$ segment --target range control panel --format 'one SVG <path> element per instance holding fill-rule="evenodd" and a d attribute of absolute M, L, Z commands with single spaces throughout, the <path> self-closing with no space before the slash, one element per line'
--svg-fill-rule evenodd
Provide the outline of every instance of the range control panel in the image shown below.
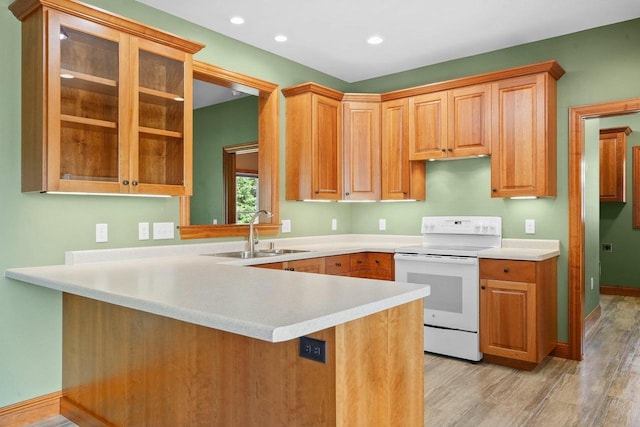
<path fill-rule="evenodd" d="M 423 234 L 437 234 L 470 235 L 487 235 L 496 236 L 501 235 L 501 217 L 487 217 L 473 216 L 451 217 L 437 216 L 439 217 L 423 217 L 421 230 Z"/>

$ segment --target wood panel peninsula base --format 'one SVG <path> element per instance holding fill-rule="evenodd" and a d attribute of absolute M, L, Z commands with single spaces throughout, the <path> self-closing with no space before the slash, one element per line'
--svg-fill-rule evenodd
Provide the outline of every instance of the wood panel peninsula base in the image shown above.
<path fill-rule="evenodd" d="M 308 335 L 327 342 L 327 364 L 298 357 L 298 339 L 273 343 L 83 297 L 63 293 L 63 394 L 60 413 L 80 425 L 117 426 L 151 425 L 280 426 L 423 426 L 423 373 L 422 300 L 417 300 Z"/>

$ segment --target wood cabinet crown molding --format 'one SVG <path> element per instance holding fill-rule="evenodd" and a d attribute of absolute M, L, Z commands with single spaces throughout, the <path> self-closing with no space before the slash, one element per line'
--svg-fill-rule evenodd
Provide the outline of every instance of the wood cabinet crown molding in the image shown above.
<path fill-rule="evenodd" d="M 610 128 L 602 129 L 599 130 L 600 135 L 610 134 L 617 133 L 623 133 L 627 136 L 631 134 L 632 133 L 632 129 L 628 126 L 624 126 L 620 127 L 614 127 Z"/>
<path fill-rule="evenodd" d="M 153 28 L 128 18 L 79 2 L 71 0 L 16 0 L 8 7 L 16 18 L 23 21 L 40 7 L 44 7 L 55 10 L 89 21 L 125 32 L 132 35 L 194 54 L 204 48 L 204 44 L 177 36 L 168 32 Z"/>
<path fill-rule="evenodd" d="M 543 62 L 496 71 L 486 73 L 482 74 L 444 81 L 383 93 L 381 96 L 383 101 L 405 98 L 413 96 L 436 92 L 485 83 L 491 83 L 499 80 L 543 73 L 548 73 L 556 80 L 563 76 L 566 71 L 554 60 Z"/>
<path fill-rule="evenodd" d="M 381 95 L 372 93 L 345 93 L 343 97 L 343 102 L 381 102 Z"/>
<path fill-rule="evenodd" d="M 285 97 L 290 97 L 295 95 L 308 93 L 312 93 L 324 96 L 338 101 L 342 101 L 345 94 L 343 92 L 324 86 L 312 82 L 308 82 L 282 89 L 281 90 Z"/>
<path fill-rule="evenodd" d="M 433 83 L 418 86 L 379 94 L 367 93 L 345 93 L 312 82 L 308 82 L 282 89 L 282 93 L 286 97 L 301 93 L 312 92 L 333 98 L 337 100 L 362 101 L 386 101 L 407 98 L 413 96 L 425 94 L 485 83 L 491 83 L 499 80 L 543 73 L 547 73 L 556 80 L 560 79 L 566 72 L 556 60 L 548 61 L 470 76 Z"/>

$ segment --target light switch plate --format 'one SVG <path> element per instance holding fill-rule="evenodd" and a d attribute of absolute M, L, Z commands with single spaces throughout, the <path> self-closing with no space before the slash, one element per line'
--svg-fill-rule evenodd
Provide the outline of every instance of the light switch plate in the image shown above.
<path fill-rule="evenodd" d="M 379 219 L 379 230 L 383 231 L 386 230 L 386 219 Z"/>
<path fill-rule="evenodd" d="M 174 222 L 159 222 L 157 223 L 153 223 L 153 240 L 168 239 L 174 239 Z"/>
<path fill-rule="evenodd" d="M 283 233 L 287 233 L 291 232 L 291 220 L 287 219 L 283 219 L 281 223 L 281 232 Z"/>
<path fill-rule="evenodd" d="M 528 234 L 535 234 L 535 219 L 526 219 L 525 222 L 525 233 Z"/>
<path fill-rule="evenodd" d="M 331 222 L 331 230 L 335 231 L 336 229 L 337 231 L 337 219 L 332 219 Z"/>
<path fill-rule="evenodd" d="M 96 243 L 104 243 L 108 242 L 108 224 L 104 223 L 98 223 L 100 224 L 96 224 L 95 234 L 96 239 Z"/>
<path fill-rule="evenodd" d="M 149 240 L 150 236 L 149 229 L 149 223 L 147 222 L 140 222 L 142 223 L 138 223 L 138 226 L 139 240 Z"/>

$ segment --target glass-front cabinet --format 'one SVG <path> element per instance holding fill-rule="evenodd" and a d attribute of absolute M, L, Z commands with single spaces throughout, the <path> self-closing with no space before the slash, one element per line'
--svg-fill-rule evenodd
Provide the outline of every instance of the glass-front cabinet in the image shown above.
<path fill-rule="evenodd" d="M 18 0 L 9 7 L 23 23 L 23 191 L 185 195 L 191 195 L 192 151 L 192 55 L 203 46 L 72 1 L 41 5 L 38 0 Z M 36 13 L 20 14 L 30 6 L 37 7 Z"/>

